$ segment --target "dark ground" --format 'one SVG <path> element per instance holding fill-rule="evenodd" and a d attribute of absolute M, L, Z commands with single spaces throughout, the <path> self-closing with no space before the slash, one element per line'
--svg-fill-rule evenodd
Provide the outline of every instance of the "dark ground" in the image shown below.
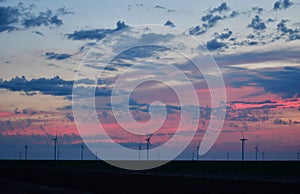
<path fill-rule="evenodd" d="M 97 161 L 16 161 L 2 160 L 0 163 L 0 193 L 103 193 L 204 193 L 281 193 L 300 193 L 300 162 L 276 161 L 254 162 L 222 161 L 174 161 L 156 169 L 144 171 L 128 171 L 115 168 L 103 162 Z"/>

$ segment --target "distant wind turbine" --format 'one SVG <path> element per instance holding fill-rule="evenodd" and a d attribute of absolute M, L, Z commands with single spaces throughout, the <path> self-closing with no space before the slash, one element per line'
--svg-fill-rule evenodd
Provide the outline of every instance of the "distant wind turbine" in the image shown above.
<path fill-rule="evenodd" d="M 83 160 L 84 148 L 84 144 L 82 144 L 81 147 L 81 160 Z"/>
<path fill-rule="evenodd" d="M 227 160 L 229 160 L 229 158 L 230 154 L 228 150 L 227 151 L 226 156 L 227 154 Z"/>
<path fill-rule="evenodd" d="M 149 160 L 149 150 L 151 145 L 150 141 L 153 134 L 147 135 L 147 138 L 144 140 L 146 140 L 147 152 L 147 160 Z"/>
<path fill-rule="evenodd" d="M 196 159 L 199 160 L 199 153 L 200 143 L 199 143 L 196 148 Z"/>
<path fill-rule="evenodd" d="M 265 150 L 261 153 L 262 155 L 262 161 L 264 161 L 265 157 Z"/>
<path fill-rule="evenodd" d="M 300 149 L 297 153 L 297 160 L 300 160 Z"/>
<path fill-rule="evenodd" d="M 57 160 L 57 133 L 56 131 L 56 135 L 54 139 L 53 138 L 54 144 L 54 160 Z"/>
<path fill-rule="evenodd" d="M 255 160 L 257 161 L 258 160 L 259 150 L 259 145 L 258 142 L 255 148 L 254 147 L 255 151 Z"/>
<path fill-rule="evenodd" d="M 192 161 L 194 161 L 194 157 L 195 153 L 193 151 L 192 156 Z"/>
<path fill-rule="evenodd" d="M 245 139 L 244 136 L 244 134 L 240 140 L 242 144 L 242 161 L 244 161 L 244 154 L 245 146 L 245 142 L 249 139 Z"/>
<path fill-rule="evenodd" d="M 140 141 L 138 148 L 139 152 L 139 160 L 141 160 L 141 153 L 142 145 Z"/>
<path fill-rule="evenodd" d="M 24 157 L 26 161 L 27 159 L 27 155 L 28 145 L 25 145 L 24 147 L 25 153 L 24 151 L 25 155 Z"/>
<path fill-rule="evenodd" d="M 22 152 L 20 150 L 19 155 L 19 160 L 23 159 L 22 158 Z"/>

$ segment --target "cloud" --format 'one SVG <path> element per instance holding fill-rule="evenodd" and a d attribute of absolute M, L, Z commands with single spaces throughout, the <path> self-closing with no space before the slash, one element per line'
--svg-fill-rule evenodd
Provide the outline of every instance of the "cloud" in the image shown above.
<path fill-rule="evenodd" d="M 32 32 L 38 35 L 43 36 L 45 35 L 41 32 L 39 31 L 34 31 Z"/>
<path fill-rule="evenodd" d="M 228 6 L 226 2 L 222 2 L 224 3 L 221 3 L 221 5 L 215 8 L 209 10 L 210 13 L 214 13 L 217 12 L 221 13 L 221 12 L 230 10 L 230 7 Z"/>
<path fill-rule="evenodd" d="M 46 52 L 45 56 L 46 56 L 48 60 L 56 59 L 57 60 L 63 60 L 71 57 L 73 55 L 62 53 L 64 54 L 59 54 L 52 52 Z"/>
<path fill-rule="evenodd" d="M 176 27 L 174 23 L 172 21 L 168 20 L 167 20 L 164 25 L 164 26 L 175 27 Z"/>
<path fill-rule="evenodd" d="M 215 38 L 222 39 L 220 40 L 228 39 L 233 33 L 231 30 L 227 29 L 225 29 L 225 33 L 221 33 L 221 34 L 216 33 L 214 34 Z"/>
<path fill-rule="evenodd" d="M 77 40 L 91 40 L 95 39 L 96 40 L 100 40 L 106 37 L 106 36 L 115 32 L 123 29 L 129 27 L 129 26 L 124 23 L 126 22 L 120 21 L 117 22 L 117 27 L 114 29 L 102 29 L 84 30 L 76 31 L 70 34 L 66 34 L 66 35 L 68 39 Z"/>
<path fill-rule="evenodd" d="M 275 10 L 279 10 L 286 9 L 293 5 L 293 2 L 288 0 L 278 0 L 280 1 L 276 1 L 274 4 L 273 9 Z"/>
<path fill-rule="evenodd" d="M 257 14 L 252 20 L 250 24 L 249 23 L 248 27 L 253 29 L 256 30 L 262 30 L 266 29 L 266 25 L 265 24 L 262 20 Z"/>
<path fill-rule="evenodd" d="M 10 80 L 1 80 L 0 78 L 0 88 L 9 89 L 7 90 L 14 91 L 23 91 L 23 92 L 31 94 L 30 92 L 40 92 L 41 94 L 57 96 L 66 96 L 68 100 L 69 98 L 72 94 L 73 84 L 73 80 L 64 80 L 57 76 L 48 79 L 46 78 L 41 78 L 29 80 L 26 79 L 25 76 L 20 77 L 16 76 L 18 77 L 13 78 Z M 110 96 L 111 92 L 111 91 L 105 88 L 98 88 L 97 86 L 95 93 L 96 96 Z M 90 84 L 94 84 L 95 83 L 86 79 L 81 79 L 83 80 L 78 80 L 78 83 Z M 86 87 L 81 86 L 80 88 L 82 92 L 83 93 L 85 93 L 87 89 L 88 90 L 89 90 L 87 85 Z M 32 94 L 35 95 L 36 93 Z"/>
<path fill-rule="evenodd" d="M 57 17 L 59 16 L 54 14 L 53 13 L 52 11 L 48 9 L 47 11 L 43 12 L 41 12 L 37 15 L 33 15 L 33 14 L 29 16 L 23 20 L 22 25 L 26 28 L 44 26 L 61 26 L 63 23 L 63 21 Z"/>
<path fill-rule="evenodd" d="M 5 31 L 10 32 L 16 30 L 22 30 L 30 28 L 43 26 L 54 27 L 61 26 L 63 23 L 62 19 L 59 18 L 60 15 L 64 15 L 72 13 L 65 8 L 59 8 L 55 13 L 51 10 L 47 9 L 46 11 L 42 11 L 37 14 L 33 13 L 31 10 L 35 8 L 35 4 L 31 4 L 29 7 L 25 7 L 23 3 L 19 3 L 18 6 L 12 7 L 14 6 L 0 6 L 0 32 L 4 32 Z M 35 33 L 39 35 L 41 34 Z"/>
<path fill-rule="evenodd" d="M 157 4 L 154 8 L 160 9 L 164 9 L 164 10 L 168 8 L 158 5 Z"/>
<path fill-rule="evenodd" d="M 288 40 L 290 41 L 300 39 L 300 30 L 298 28 L 292 29 L 287 27 L 286 24 L 286 22 L 289 20 L 281 20 L 281 22 L 277 24 L 277 31 L 281 32 L 281 37 L 285 36 L 283 35 L 288 35 L 287 41 Z"/>
<path fill-rule="evenodd" d="M 254 7 L 252 7 L 252 11 L 257 12 L 255 13 L 260 14 L 265 10 L 263 8 L 256 6 Z"/>
<path fill-rule="evenodd" d="M 206 44 L 207 49 L 210 51 L 218 50 L 224 48 L 228 48 L 228 47 L 226 43 L 220 42 L 216 39 L 211 39 L 213 40 L 208 41 Z"/>
<path fill-rule="evenodd" d="M 238 14 L 238 12 L 236 11 L 228 12 L 231 10 L 229 6 L 225 3 L 222 3 L 221 5 L 215 8 L 209 9 L 207 12 L 207 14 L 201 17 L 202 24 L 191 28 L 189 30 L 190 35 L 200 35 L 206 33 L 206 31 L 210 28 L 214 27 L 218 22 L 219 21 L 236 17 Z"/>
<path fill-rule="evenodd" d="M 0 32 L 8 31 L 9 32 L 17 29 L 18 28 L 14 26 L 15 23 L 19 21 L 20 12 L 19 12 L 18 8 L 13 7 L 9 6 L 7 7 L 0 7 Z"/>

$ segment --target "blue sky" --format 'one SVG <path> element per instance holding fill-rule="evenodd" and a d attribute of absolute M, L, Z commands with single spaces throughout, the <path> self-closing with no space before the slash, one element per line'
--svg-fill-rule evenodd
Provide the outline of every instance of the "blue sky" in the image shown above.
<path fill-rule="evenodd" d="M 238 158 L 235 140 L 240 138 L 242 130 L 252 138 L 251 146 L 265 139 L 265 146 L 272 151 L 272 157 L 292 158 L 299 147 L 300 134 L 297 129 L 300 123 L 299 106 L 300 46 L 300 22 L 299 18 L 300 2 L 296 0 L 238 1 L 231 0 L 223 1 L 163 1 L 103 0 L 99 1 L 93 0 L 82 1 L 76 0 L 53 1 L 31 0 L 33 1 L 0 0 L 0 92 L 1 138 L 4 146 L 11 146 L 16 154 L 25 142 L 37 146 L 36 139 L 43 139 L 43 146 L 52 145 L 48 139 L 54 135 L 58 128 L 63 128 L 64 143 L 70 150 L 70 144 L 78 147 L 81 142 L 72 117 L 71 100 L 72 81 L 80 64 L 88 52 L 97 42 L 120 30 L 139 25 L 152 24 L 163 26 L 166 22 L 198 40 L 211 53 L 222 71 L 227 90 L 228 114 L 220 139 L 214 148 L 215 152 L 209 152 L 207 158 L 212 158 L 215 153 L 223 153 L 222 147 L 231 148 L 237 153 L 234 157 Z M 110 82 L 114 77 L 116 72 L 131 63 L 161 58 L 161 63 L 164 55 L 172 58 L 175 65 L 181 64 L 184 71 L 193 72 L 190 64 L 179 57 L 162 50 L 151 49 L 143 56 L 134 56 L 139 50 L 132 51 L 119 56 L 108 71 L 112 76 L 102 80 L 103 91 L 99 89 L 97 99 L 104 102 L 98 104 L 101 115 L 106 115 L 107 123 L 111 122 L 111 118 L 107 115 L 105 102 L 110 91 Z M 146 117 L 143 112 L 145 107 L 149 107 L 150 101 L 132 101 L 140 112 L 136 113 L 143 121 Z M 183 155 L 188 156 L 195 145 L 193 143 Z M 197 89 L 206 95 L 204 86 L 200 84 Z M 176 106 L 169 106 L 169 112 L 177 112 Z M 91 85 L 90 80 L 81 80 L 81 84 Z M 171 98 L 164 100 L 171 105 Z M 192 78 L 202 79 L 190 73 Z M 279 142 L 280 147 L 271 145 Z M 2 157 L 6 157 L 4 152 L 0 152 Z M 134 143 L 120 141 L 125 144 Z M 7 143 L 11 140 L 17 143 Z M 206 100 L 201 106 L 205 107 Z"/>

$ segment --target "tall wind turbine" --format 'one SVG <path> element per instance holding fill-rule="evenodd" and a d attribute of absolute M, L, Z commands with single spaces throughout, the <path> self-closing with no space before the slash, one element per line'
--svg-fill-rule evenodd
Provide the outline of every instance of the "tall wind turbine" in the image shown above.
<path fill-rule="evenodd" d="M 228 150 L 227 151 L 226 156 L 227 154 L 227 160 L 229 160 L 229 158 L 230 154 Z"/>
<path fill-rule="evenodd" d="M 153 134 L 147 135 L 147 138 L 144 140 L 146 140 L 147 152 L 147 160 L 149 160 L 149 150 L 151 145 L 150 141 Z"/>
<path fill-rule="evenodd" d="M 141 151 L 142 145 L 140 141 L 138 148 L 139 152 L 139 160 L 141 160 Z"/>
<path fill-rule="evenodd" d="M 258 142 L 255 148 L 254 147 L 255 151 L 255 160 L 257 161 L 258 160 L 259 148 Z"/>
<path fill-rule="evenodd" d="M 84 146 L 84 144 L 82 144 L 81 147 L 81 160 L 83 160 Z"/>
<path fill-rule="evenodd" d="M 199 143 L 196 148 L 196 159 L 199 160 L 199 153 L 200 143 Z"/>
<path fill-rule="evenodd" d="M 265 157 L 265 150 L 261 153 L 262 155 L 262 161 L 264 161 Z"/>
<path fill-rule="evenodd" d="M 57 133 L 56 131 L 56 135 L 54 139 L 53 138 L 54 144 L 54 160 L 57 160 Z"/>
<path fill-rule="evenodd" d="M 24 147 L 25 153 L 24 151 L 25 155 L 24 157 L 26 161 L 27 159 L 27 153 L 28 145 L 25 145 Z"/>
<path fill-rule="evenodd" d="M 242 144 L 242 161 L 244 161 L 244 156 L 245 142 L 249 139 L 244 138 L 244 134 L 240 140 Z"/>

